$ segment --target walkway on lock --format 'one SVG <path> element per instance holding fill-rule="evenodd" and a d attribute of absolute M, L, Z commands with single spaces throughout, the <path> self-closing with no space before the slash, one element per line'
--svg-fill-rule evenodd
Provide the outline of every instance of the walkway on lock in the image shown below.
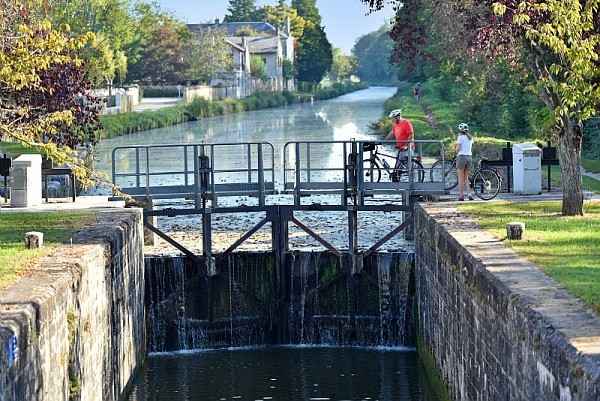
<path fill-rule="evenodd" d="M 112 158 L 112 180 L 124 193 L 145 203 L 145 224 L 149 229 L 189 257 L 196 258 L 195 254 L 156 227 L 155 218 L 167 216 L 171 217 L 201 215 L 202 253 L 204 257 L 212 257 L 212 215 L 238 213 L 262 213 L 262 218 L 221 255 L 228 255 L 269 222 L 272 238 L 271 249 L 280 256 L 289 249 L 289 222 L 293 223 L 329 250 L 340 256 L 342 252 L 297 218 L 296 212 L 339 212 L 347 214 L 347 229 L 346 252 L 356 258 L 367 255 L 377 250 L 388 240 L 402 231 L 411 223 L 412 199 L 418 196 L 438 196 L 445 193 L 443 182 L 411 182 L 392 182 L 389 178 L 391 172 L 384 172 L 381 182 L 373 181 L 373 174 L 366 174 L 363 164 L 367 154 L 364 148 L 368 141 L 289 141 L 278 153 L 269 142 L 127 146 L 114 148 Z M 359 252 L 358 236 L 359 212 L 402 212 L 402 222 L 364 252 Z M 257 200 L 257 206 L 222 207 L 219 202 L 222 197 L 247 197 Z M 303 200 L 316 195 L 332 195 L 339 198 L 337 204 L 303 204 Z M 155 205 L 159 199 L 191 199 L 194 205 L 172 203 L 168 210 L 156 210 Z M 292 204 L 278 205 L 267 205 L 266 196 L 279 194 L 291 195 Z M 401 203 L 381 203 L 381 196 L 400 196 Z M 445 154 L 441 141 L 415 141 L 419 152 L 423 143 L 435 143 L 440 149 L 440 154 Z M 330 150 L 325 157 L 315 155 L 322 154 L 323 147 Z M 424 175 L 429 178 L 429 171 Z M 283 157 L 277 160 L 280 153 Z"/>

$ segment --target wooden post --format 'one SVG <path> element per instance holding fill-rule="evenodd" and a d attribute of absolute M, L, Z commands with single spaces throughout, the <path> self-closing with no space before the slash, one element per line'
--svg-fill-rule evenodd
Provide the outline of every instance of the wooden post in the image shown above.
<path fill-rule="evenodd" d="M 523 235 L 525 231 L 525 223 L 521 222 L 510 222 L 506 224 L 507 230 L 507 239 L 516 240 L 521 240 Z"/>

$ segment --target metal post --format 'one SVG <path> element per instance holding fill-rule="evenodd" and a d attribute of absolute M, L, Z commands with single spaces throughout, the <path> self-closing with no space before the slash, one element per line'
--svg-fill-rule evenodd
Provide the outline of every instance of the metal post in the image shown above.
<path fill-rule="evenodd" d="M 212 215 L 209 209 L 204 209 L 204 212 L 202 216 L 202 236 L 203 254 L 207 259 L 212 258 Z"/>
<path fill-rule="evenodd" d="M 300 143 L 295 143 L 295 174 L 294 197 L 294 205 L 300 205 L 300 186 L 302 181 L 301 178 L 301 171 L 300 148 Z"/>
<path fill-rule="evenodd" d="M 262 144 L 258 143 L 258 174 L 259 196 L 259 205 L 263 207 L 266 203 L 265 189 L 264 174 L 264 169 L 263 162 L 264 164 L 263 156 L 262 151 L 263 153 Z"/>

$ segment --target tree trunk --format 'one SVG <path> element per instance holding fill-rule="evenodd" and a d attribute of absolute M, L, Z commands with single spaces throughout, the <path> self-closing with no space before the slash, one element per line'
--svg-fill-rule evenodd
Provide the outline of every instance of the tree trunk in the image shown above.
<path fill-rule="evenodd" d="M 582 122 L 563 117 L 564 129 L 559 135 L 558 144 L 558 153 L 562 177 L 562 188 L 563 192 L 562 209 L 562 215 L 567 216 L 583 215 L 583 196 L 582 185 L 581 162 L 581 148 L 583 127 Z"/>

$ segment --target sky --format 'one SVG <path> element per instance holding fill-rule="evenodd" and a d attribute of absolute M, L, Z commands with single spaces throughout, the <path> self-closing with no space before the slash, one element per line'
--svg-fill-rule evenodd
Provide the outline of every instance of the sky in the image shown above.
<path fill-rule="evenodd" d="M 367 16 L 368 6 L 359 0 L 317 0 L 316 5 L 322 18 L 322 24 L 329 40 L 333 46 L 341 48 L 344 54 L 349 55 L 357 39 L 361 36 L 377 30 L 393 15 L 393 11 L 389 5 L 382 10 Z M 222 21 L 230 4 L 228 0 L 157 0 L 163 9 L 172 11 L 177 16 L 187 23 L 200 23 L 213 22 L 216 17 Z M 257 0 L 256 5 L 260 7 L 266 5 L 276 6 L 278 2 L 277 0 Z M 290 0 L 285 3 L 291 4 Z"/>

